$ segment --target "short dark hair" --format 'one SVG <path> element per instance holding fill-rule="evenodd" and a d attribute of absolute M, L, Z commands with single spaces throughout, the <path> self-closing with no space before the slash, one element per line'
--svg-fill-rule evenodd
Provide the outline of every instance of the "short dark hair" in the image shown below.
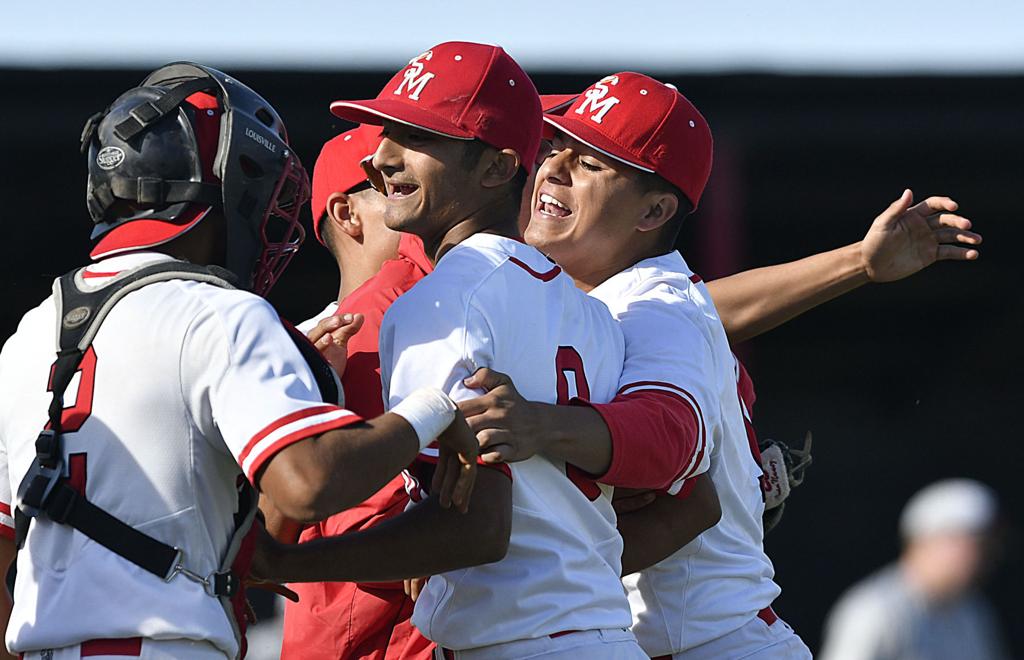
<path fill-rule="evenodd" d="M 523 190 L 528 179 L 525 162 L 522 162 L 514 178 L 507 183 L 508 203 L 513 204 L 517 214 L 521 202 Z M 486 150 L 496 148 L 478 139 L 466 141 L 462 159 L 462 166 L 466 169 L 470 169 L 476 165 Z"/>
<path fill-rule="evenodd" d="M 678 201 L 678 207 L 676 213 L 666 221 L 660 230 L 659 244 L 668 249 L 674 247 L 682 226 L 684 219 L 694 210 L 694 206 L 685 194 L 676 186 L 657 174 L 653 173 L 643 172 L 638 179 L 644 193 L 651 192 L 666 193 L 674 195 Z"/>
<path fill-rule="evenodd" d="M 324 211 L 319 223 L 320 236 L 325 246 L 332 256 L 337 259 L 336 247 L 334 243 L 334 233 L 336 230 L 328 213 Z"/>

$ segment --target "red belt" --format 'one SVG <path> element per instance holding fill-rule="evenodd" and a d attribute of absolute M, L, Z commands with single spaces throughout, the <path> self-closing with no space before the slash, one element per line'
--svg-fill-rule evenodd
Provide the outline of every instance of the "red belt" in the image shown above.
<path fill-rule="evenodd" d="M 778 620 L 778 617 L 771 607 L 769 606 L 756 613 L 756 617 L 762 620 L 766 625 L 771 626 Z M 669 654 L 670 655 L 665 655 L 653 657 L 651 660 L 672 660 L 673 655 Z"/>
<path fill-rule="evenodd" d="M 87 640 L 80 645 L 81 658 L 107 655 L 116 656 L 137 657 L 141 656 L 142 644 L 142 637 L 133 638 Z"/>
<path fill-rule="evenodd" d="M 771 607 L 772 606 L 768 606 L 758 612 L 756 616 L 763 621 L 769 626 L 773 625 L 777 620 L 778 622 L 778 617 Z"/>
<path fill-rule="evenodd" d="M 88 640 L 80 644 L 80 658 L 99 656 L 114 656 L 137 657 L 141 656 L 142 642 L 142 637 L 128 638 L 100 639 Z M 20 654 L 18 658 L 23 658 L 25 654 Z"/>

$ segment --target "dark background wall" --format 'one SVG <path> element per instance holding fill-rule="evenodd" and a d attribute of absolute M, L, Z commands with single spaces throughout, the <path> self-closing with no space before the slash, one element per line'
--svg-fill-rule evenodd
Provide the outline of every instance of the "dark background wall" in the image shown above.
<path fill-rule="evenodd" d="M 942 476 L 971 476 L 989 483 L 1000 494 L 1010 526 L 1021 519 L 1024 499 L 1017 487 L 1024 461 L 1018 414 L 1024 314 L 1020 301 L 1021 198 L 1024 184 L 1024 78 L 857 78 L 756 76 L 668 77 L 707 115 L 716 138 L 716 162 L 708 194 L 680 240 L 684 255 L 707 280 L 741 269 L 789 260 L 858 240 L 876 215 L 909 186 L 919 199 L 932 194 L 950 194 L 985 237 L 982 260 L 968 264 L 941 263 L 907 281 L 865 287 L 740 348 L 758 385 L 757 425 L 762 435 L 796 441 L 809 428 L 815 433 L 815 466 L 766 543 L 784 591 L 777 608 L 815 649 L 827 609 L 846 586 L 897 555 L 897 514 L 910 494 Z M 84 161 L 76 149 L 83 120 L 143 77 L 140 71 L 24 71 L 2 70 L 0 209 L 7 249 L 0 278 L 0 338 L 12 334 L 21 315 L 47 295 L 53 277 L 83 262 L 91 226 L 84 205 Z M 287 120 L 295 147 L 310 170 L 322 142 L 346 127 L 326 110 L 331 99 L 372 97 L 388 77 L 383 73 L 322 73 L 234 72 L 269 99 Z M 311 240 L 271 296 L 284 316 L 298 321 L 320 310 L 336 291 L 335 272 L 325 252 Z M 995 602 L 1018 656 L 1024 656 L 1021 547 L 1013 535 L 985 590 Z M 578 92 L 599 75 L 535 76 L 541 92 Z M 130 379 L 145 379 L 145 364 Z"/>

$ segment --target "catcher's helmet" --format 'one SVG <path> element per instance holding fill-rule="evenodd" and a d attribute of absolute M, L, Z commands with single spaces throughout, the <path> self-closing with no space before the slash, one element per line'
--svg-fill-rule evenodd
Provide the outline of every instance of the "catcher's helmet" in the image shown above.
<path fill-rule="evenodd" d="M 226 221 L 228 243 L 225 266 L 258 294 L 267 293 L 305 237 L 297 215 L 309 195 L 308 176 L 288 144 L 285 126 L 272 106 L 247 86 L 217 70 L 197 64 L 184 62 L 161 67 L 88 121 L 82 135 L 82 150 L 88 152 L 87 206 L 96 225 L 92 237 L 101 240 L 93 257 L 158 245 L 184 233 L 214 207 L 222 211 Z M 198 134 L 209 128 L 208 119 L 220 115 L 214 154 L 203 155 Z M 215 101 L 210 108 L 195 99 Z M 146 227 L 161 227 L 160 231 L 146 231 Z"/>

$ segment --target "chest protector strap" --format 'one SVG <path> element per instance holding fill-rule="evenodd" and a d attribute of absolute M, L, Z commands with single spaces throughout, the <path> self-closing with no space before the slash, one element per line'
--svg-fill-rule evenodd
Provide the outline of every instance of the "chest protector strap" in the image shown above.
<path fill-rule="evenodd" d="M 160 263 L 125 272 L 97 290 L 87 291 L 79 287 L 76 277 L 80 271 L 72 271 L 54 282 L 54 292 L 58 322 L 58 351 L 51 378 L 53 398 L 49 407 L 49 423 L 36 440 L 36 458 L 19 486 L 16 501 L 15 521 L 17 546 L 22 548 L 32 518 L 44 516 L 54 522 L 68 525 L 125 559 L 167 582 L 179 573 L 201 584 L 210 595 L 229 599 L 240 591 L 240 580 L 230 569 L 237 547 L 231 548 L 219 571 L 203 578 L 183 566 L 184 551 L 160 541 L 134 528 L 87 500 L 84 493 L 73 488 L 65 477 L 61 422 L 64 406 L 64 394 L 102 322 L 115 304 L 128 294 L 150 284 L 174 279 L 199 281 L 223 288 L 232 288 L 230 273 L 217 267 L 199 266 L 179 261 Z M 236 536 L 244 536 L 257 512 L 255 491 L 244 477 L 239 487 L 239 512 L 236 516 Z"/>

